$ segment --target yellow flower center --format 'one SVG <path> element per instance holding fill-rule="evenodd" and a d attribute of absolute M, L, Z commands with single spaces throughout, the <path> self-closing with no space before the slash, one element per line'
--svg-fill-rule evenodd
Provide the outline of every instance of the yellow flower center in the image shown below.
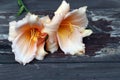
<path fill-rule="evenodd" d="M 37 41 L 38 37 L 39 39 L 40 33 L 39 31 L 35 29 L 31 29 L 30 31 L 31 37 L 32 40 Z"/>
<path fill-rule="evenodd" d="M 67 23 L 62 23 L 59 28 L 58 30 L 58 34 L 62 37 L 64 38 L 65 37 L 69 37 L 73 32 L 74 31 L 73 26 L 71 23 L 65 22 Z"/>

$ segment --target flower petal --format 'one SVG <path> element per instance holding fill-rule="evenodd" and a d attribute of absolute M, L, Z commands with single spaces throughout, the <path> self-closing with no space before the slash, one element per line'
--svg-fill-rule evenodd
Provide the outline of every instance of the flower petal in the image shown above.
<path fill-rule="evenodd" d="M 48 16 L 42 18 L 40 19 L 44 22 L 43 25 L 45 26 L 45 30 L 44 31 L 49 33 L 50 32 L 56 32 L 58 29 L 61 22 L 66 14 L 67 13 L 68 13 L 70 5 L 69 7 L 69 4 L 65 1 L 63 1 L 59 8 L 56 10 L 55 14 L 52 19 L 51 21 Z"/>
<path fill-rule="evenodd" d="M 39 25 L 39 17 L 36 15 L 29 13 L 23 18 L 23 19 L 18 21 L 16 25 L 16 28 L 20 28 L 21 27 L 25 24 L 30 23 L 31 24 L 38 23 Z"/>
<path fill-rule="evenodd" d="M 69 10 L 70 8 L 69 4 L 65 1 L 63 1 L 59 8 L 56 10 L 55 15 L 51 21 L 49 19 L 48 17 L 48 19 L 44 18 L 44 22 L 45 22 L 44 24 L 45 28 L 43 32 L 49 33 L 47 34 L 49 35 L 46 46 L 48 51 L 52 52 L 50 53 L 55 53 L 53 52 L 57 51 L 58 47 L 57 38 L 56 37 L 56 33 L 62 20 L 64 19 L 64 17 Z M 49 20 L 50 22 L 49 23 L 47 21 L 46 23 L 45 20 Z M 43 21 L 43 18 L 42 19 Z"/>
<path fill-rule="evenodd" d="M 15 60 L 18 61 L 18 62 L 23 64 L 24 66 L 27 62 L 28 63 L 33 60 L 36 54 L 37 47 L 36 49 L 37 45 L 37 40 L 32 39 L 30 35 L 30 32 L 27 32 L 19 34 L 13 42 L 12 47 L 13 51 L 15 55 Z"/>
<path fill-rule="evenodd" d="M 16 30 L 16 21 L 13 21 L 9 23 L 9 35 L 8 39 L 9 41 L 13 41 L 16 37 L 18 34 Z"/>
<path fill-rule="evenodd" d="M 88 20 L 86 14 L 86 8 L 88 7 L 85 6 L 83 7 L 82 7 L 78 9 L 76 9 L 70 12 L 66 15 L 64 20 L 63 20 L 61 24 L 66 24 L 69 23 L 67 24 L 71 23 L 73 25 L 78 26 L 81 31 L 86 28 L 86 27 L 88 24 Z"/>
<path fill-rule="evenodd" d="M 36 56 L 35 56 L 37 60 L 43 60 L 46 54 L 49 54 L 45 51 L 44 46 L 45 48 L 45 42 L 48 36 L 46 33 L 41 33 L 40 37 L 38 38 L 37 49 Z"/>
<path fill-rule="evenodd" d="M 44 16 L 40 18 L 40 20 L 43 24 L 47 24 L 45 23 L 49 24 L 51 20 L 48 15 L 46 16 Z"/>
<path fill-rule="evenodd" d="M 38 46 L 36 55 L 36 59 L 39 60 L 43 60 L 46 54 L 48 54 L 44 49 L 45 43 L 46 42 L 42 43 L 42 44 Z"/>
<path fill-rule="evenodd" d="M 82 37 L 86 37 L 92 34 L 93 32 L 93 31 L 89 29 L 85 29 L 82 33 Z"/>
<path fill-rule="evenodd" d="M 45 23 L 43 24 L 45 27 L 43 31 L 43 32 L 48 33 L 48 37 L 49 35 L 47 42 L 46 41 L 47 45 L 46 46 L 47 50 L 51 52 L 51 53 L 55 53 L 53 52 L 57 51 L 58 47 L 57 40 L 56 36 L 57 38 L 56 33 L 57 31 L 61 21 L 63 20 L 63 16 L 59 14 L 56 14 L 53 18 L 50 23 Z"/>
<path fill-rule="evenodd" d="M 74 54 L 80 55 L 84 53 L 85 51 L 85 47 L 82 41 L 82 35 L 79 31 L 78 29 L 73 26 L 72 25 L 73 31 L 72 32 L 68 31 L 70 30 L 68 26 L 63 26 L 67 28 L 66 29 L 64 28 L 60 30 L 59 28 L 58 32 L 58 36 L 57 34 L 58 40 L 58 42 L 62 51 L 66 54 L 67 54 L 76 55 Z"/>
<path fill-rule="evenodd" d="M 49 52 L 53 53 L 58 50 L 58 45 L 56 33 L 49 33 L 49 36 L 46 42 L 46 47 L 47 51 L 51 51 Z"/>
<path fill-rule="evenodd" d="M 60 14 L 65 16 L 68 12 L 70 10 L 70 6 L 69 3 L 68 3 L 64 0 L 63 0 L 61 4 L 57 10 L 56 10 L 55 14 Z"/>

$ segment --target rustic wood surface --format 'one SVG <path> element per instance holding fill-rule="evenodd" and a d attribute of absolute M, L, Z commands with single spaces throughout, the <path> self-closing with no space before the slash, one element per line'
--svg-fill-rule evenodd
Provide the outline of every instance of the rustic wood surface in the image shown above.
<path fill-rule="evenodd" d="M 79 8 L 77 7 L 81 4 L 83 5 L 87 5 L 91 8 L 87 11 L 89 22 L 88 28 L 92 29 L 94 32 L 91 36 L 84 38 L 84 42 L 86 45 L 86 51 L 85 55 L 81 56 L 76 56 L 64 55 L 62 51 L 60 49 L 59 51 L 52 54 L 47 55 L 43 61 L 39 61 L 35 60 L 25 66 L 21 65 L 14 60 L 14 55 L 11 51 L 11 44 L 12 43 L 7 40 L 8 36 L 8 31 L 9 27 L 8 25 L 9 21 L 21 19 L 25 14 L 25 12 L 21 17 L 17 18 L 15 17 L 17 9 L 18 9 L 16 2 L 16 1 L 11 2 L 11 0 L 2 0 L 0 4 L 1 6 L 2 4 L 2 8 L 0 8 L 0 80 L 120 80 L 120 75 L 119 77 L 120 71 L 120 4 L 119 6 L 120 2 L 119 0 L 99 0 L 97 1 L 93 0 L 92 2 L 88 1 L 85 2 L 80 0 L 77 1 L 81 3 L 76 3 L 72 4 L 72 9 L 75 8 Z M 54 1 L 55 0 L 47 0 L 48 2 L 51 6 L 50 10 L 48 6 L 43 5 L 47 2 L 44 1 L 38 2 L 38 0 L 25 0 L 25 4 L 31 4 L 27 6 L 30 8 L 32 12 L 41 16 L 44 15 L 48 15 L 51 17 L 53 16 L 53 12 L 57 7 L 57 6 L 62 1 L 58 0 Z M 73 1 L 71 0 L 67 0 L 71 3 L 73 3 Z M 31 7 L 34 6 L 38 8 Z"/>

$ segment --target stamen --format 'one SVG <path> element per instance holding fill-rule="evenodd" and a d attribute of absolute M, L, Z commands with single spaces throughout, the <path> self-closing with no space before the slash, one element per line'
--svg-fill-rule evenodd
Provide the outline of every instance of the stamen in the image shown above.
<path fill-rule="evenodd" d="M 37 40 L 40 36 L 40 32 L 35 29 L 31 29 L 31 33 L 30 31 L 31 35 L 31 39 L 35 41 L 37 41 Z"/>
<path fill-rule="evenodd" d="M 39 32 L 35 29 L 31 29 L 30 32 L 30 39 L 28 47 L 29 50 L 32 40 L 36 42 L 39 36 Z"/>

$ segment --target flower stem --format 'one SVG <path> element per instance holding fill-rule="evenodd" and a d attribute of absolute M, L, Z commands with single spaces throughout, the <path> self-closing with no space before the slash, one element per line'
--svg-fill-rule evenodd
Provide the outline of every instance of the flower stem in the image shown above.
<path fill-rule="evenodd" d="M 30 11 L 28 10 L 23 2 L 23 0 L 18 0 L 18 4 L 20 8 L 17 14 L 17 16 L 19 16 L 23 13 L 24 9 L 27 13 L 28 12 Z"/>

